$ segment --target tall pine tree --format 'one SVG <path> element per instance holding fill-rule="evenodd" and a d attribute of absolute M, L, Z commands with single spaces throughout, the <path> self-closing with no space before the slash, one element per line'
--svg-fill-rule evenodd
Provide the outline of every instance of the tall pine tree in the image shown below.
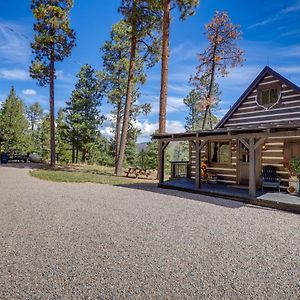
<path fill-rule="evenodd" d="M 101 86 L 99 85 L 99 81 L 96 76 L 95 71 L 90 65 L 86 64 L 81 69 L 77 76 L 78 80 L 75 86 L 75 90 L 72 92 L 71 99 L 67 101 L 65 110 L 68 129 L 70 135 L 72 139 L 73 149 L 73 162 L 78 162 L 78 154 L 80 150 L 82 154 L 81 161 L 85 162 L 88 149 L 88 144 L 96 140 L 100 133 L 100 127 L 104 120 L 104 116 L 100 115 L 100 108 L 102 96 Z"/>
<path fill-rule="evenodd" d="M 31 9 L 36 20 L 34 27 L 35 34 L 34 41 L 31 46 L 35 55 L 35 59 L 30 68 L 30 73 L 33 78 L 37 79 L 39 85 L 44 86 L 49 85 L 50 91 L 50 95 L 49 99 L 50 105 L 50 137 L 51 159 L 51 166 L 55 168 L 55 162 L 56 158 L 55 151 L 55 118 L 54 99 L 55 67 L 55 63 L 63 61 L 67 57 L 71 55 L 71 51 L 75 44 L 75 33 L 70 27 L 70 22 L 69 17 L 71 9 L 73 5 L 73 0 L 32 0 Z"/>
<path fill-rule="evenodd" d="M 171 9 L 177 6 L 180 12 L 180 19 L 185 20 L 189 16 L 193 15 L 197 6 L 199 5 L 199 0 L 163 0 L 163 21 L 162 32 L 163 30 L 162 39 L 162 52 L 161 81 L 160 98 L 159 121 L 159 133 L 164 133 L 166 130 L 166 108 L 167 104 L 168 82 L 168 71 L 169 49 L 170 29 L 171 13 Z"/>
<path fill-rule="evenodd" d="M 113 126 L 114 136 L 115 170 L 116 171 L 118 153 L 120 148 L 121 134 L 121 129 L 124 113 L 124 107 L 126 95 L 126 91 L 128 80 L 129 63 L 130 55 L 130 43 L 128 29 L 128 24 L 123 19 L 112 27 L 111 39 L 105 43 L 101 50 L 103 54 L 102 58 L 103 62 L 103 70 L 98 74 L 106 97 L 113 108 L 111 112 Z M 150 104 L 145 104 L 140 105 L 136 103 L 140 95 L 139 90 L 140 85 L 144 84 L 146 80 L 146 76 L 144 72 L 144 61 L 139 57 L 136 58 L 136 69 L 134 78 L 132 102 L 132 111 L 130 115 L 130 123 L 142 113 L 147 113 L 150 109 Z M 133 129 L 133 125 L 128 127 Z"/>
<path fill-rule="evenodd" d="M 148 67 L 153 66 L 159 59 L 159 43 L 160 43 L 158 34 L 161 28 L 161 4 L 159 1 L 147 0 L 122 0 L 120 10 L 124 16 L 125 20 L 128 24 L 130 29 L 130 55 L 127 86 L 123 122 L 122 127 L 120 147 L 118 156 L 116 173 L 121 176 L 125 153 L 132 106 L 132 102 L 134 87 L 134 81 L 136 69 L 136 61 L 137 57 L 140 57 L 147 62 Z"/>
<path fill-rule="evenodd" d="M 202 125 L 202 129 L 205 129 L 210 111 L 216 100 L 216 95 L 214 95 L 214 85 L 218 76 L 227 76 L 229 68 L 235 67 L 243 62 L 243 51 L 239 48 L 236 42 L 241 36 L 240 26 L 232 24 L 227 12 L 215 12 L 214 16 L 211 22 L 206 25 L 206 34 L 209 42 L 208 46 L 203 53 L 199 54 L 200 63 L 196 70 L 196 74 L 191 81 L 198 90 L 203 90 L 203 85 L 200 81 L 205 82 L 204 90 L 206 90 L 206 94 L 201 100 L 200 104 L 204 109 L 204 116 Z"/>
<path fill-rule="evenodd" d="M 16 151 L 23 154 L 27 152 L 30 142 L 29 127 L 29 123 L 26 117 L 26 113 L 24 103 L 16 94 L 13 86 L 10 91 L 9 95 L 2 105 L 0 113 L 0 124 L 1 132 L 5 137 L 5 141 L 3 142 L 2 149 L 6 152 L 12 152 Z"/>

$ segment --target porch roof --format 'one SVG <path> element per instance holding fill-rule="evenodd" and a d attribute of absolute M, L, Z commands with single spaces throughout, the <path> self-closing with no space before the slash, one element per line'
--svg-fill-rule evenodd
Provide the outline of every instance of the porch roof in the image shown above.
<path fill-rule="evenodd" d="M 300 136 L 300 123 L 291 123 L 283 125 L 282 124 L 278 125 L 271 124 L 252 127 L 248 126 L 246 127 L 224 128 L 219 128 L 212 130 L 203 130 L 187 132 L 177 133 L 166 133 L 160 134 L 158 133 L 153 135 L 153 138 L 159 140 L 171 141 L 176 140 L 180 141 L 198 139 L 212 139 L 216 138 L 229 139 L 248 137 L 260 137 L 285 136 Z"/>

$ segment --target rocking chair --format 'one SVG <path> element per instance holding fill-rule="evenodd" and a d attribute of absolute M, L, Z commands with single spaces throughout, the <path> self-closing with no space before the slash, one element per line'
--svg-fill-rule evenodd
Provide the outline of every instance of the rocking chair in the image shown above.
<path fill-rule="evenodd" d="M 264 187 L 278 188 L 279 193 L 280 192 L 281 176 L 280 178 L 277 174 L 276 167 L 269 165 L 263 167 L 261 179 L 262 181 L 262 193 L 264 189 Z"/>

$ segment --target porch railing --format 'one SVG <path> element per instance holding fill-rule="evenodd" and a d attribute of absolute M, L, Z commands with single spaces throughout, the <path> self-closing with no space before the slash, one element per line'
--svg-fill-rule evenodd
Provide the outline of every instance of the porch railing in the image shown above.
<path fill-rule="evenodd" d="M 171 164 L 171 177 L 172 179 L 179 178 L 190 178 L 190 165 L 189 161 L 172 161 Z"/>

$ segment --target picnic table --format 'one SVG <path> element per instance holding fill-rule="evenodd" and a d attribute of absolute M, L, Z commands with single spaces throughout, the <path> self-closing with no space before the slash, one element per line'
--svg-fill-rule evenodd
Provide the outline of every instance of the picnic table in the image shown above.
<path fill-rule="evenodd" d="M 134 175 L 137 180 L 139 176 L 146 176 L 147 178 L 151 175 L 151 171 L 149 170 L 144 169 L 137 167 L 129 167 L 128 171 L 125 172 L 127 178 L 130 174 Z"/>

